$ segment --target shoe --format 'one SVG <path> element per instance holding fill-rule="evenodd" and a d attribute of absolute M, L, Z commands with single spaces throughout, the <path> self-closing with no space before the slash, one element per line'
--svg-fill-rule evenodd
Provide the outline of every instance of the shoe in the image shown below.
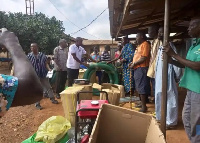
<path fill-rule="evenodd" d="M 36 103 L 35 106 L 38 110 L 42 110 L 43 109 L 40 104 L 41 103 Z"/>
<path fill-rule="evenodd" d="M 60 99 L 60 95 L 58 94 L 56 94 L 56 98 L 59 99 Z"/>
<path fill-rule="evenodd" d="M 139 112 L 146 113 L 147 111 L 147 107 L 143 107 L 145 108 L 141 108 L 139 111 Z"/>
<path fill-rule="evenodd" d="M 141 101 L 135 103 L 135 108 L 142 108 L 142 104 Z"/>
<path fill-rule="evenodd" d="M 53 104 L 58 104 L 58 101 L 53 98 L 51 99 L 50 99 Z"/>
<path fill-rule="evenodd" d="M 43 93 L 43 97 L 45 98 L 49 98 L 48 93 Z"/>

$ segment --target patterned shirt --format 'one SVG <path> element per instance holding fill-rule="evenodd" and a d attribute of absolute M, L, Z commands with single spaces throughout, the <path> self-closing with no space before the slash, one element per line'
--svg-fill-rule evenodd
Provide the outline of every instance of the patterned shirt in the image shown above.
<path fill-rule="evenodd" d="M 58 67 L 62 69 L 62 71 L 67 71 L 66 63 L 67 63 L 68 56 L 68 52 L 67 48 L 64 49 L 59 46 L 55 48 L 54 51 L 54 60 L 56 61 L 54 64 L 55 71 L 56 70 L 58 70 Z M 58 63 L 59 65 L 56 64 L 56 62 Z"/>
<path fill-rule="evenodd" d="M 18 78 L 12 76 L 0 74 L 0 119 L 3 116 L 10 107 L 13 101 L 15 94 L 17 90 L 18 84 Z"/>
<path fill-rule="evenodd" d="M 39 53 L 38 55 L 34 55 L 32 52 L 28 54 L 28 58 L 30 61 L 32 65 L 35 70 L 36 74 L 37 72 L 38 77 L 43 78 L 45 78 L 48 72 L 48 71 L 46 67 L 46 63 L 47 59 L 46 55 L 40 52 Z"/>

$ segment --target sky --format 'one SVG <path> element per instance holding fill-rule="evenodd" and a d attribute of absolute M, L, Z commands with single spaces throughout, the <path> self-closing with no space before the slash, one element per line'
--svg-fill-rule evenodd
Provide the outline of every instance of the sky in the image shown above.
<path fill-rule="evenodd" d="M 69 34 L 73 33 L 77 31 L 81 28 L 86 26 L 87 25 L 94 19 L 105 9 L 107 10 L 99 17 L 99 18 L 83 31 L 81 31 L 71 36 L 74 37 L 80 37 L 88 39 L 96 40 L 111 39 L 110 32 L 109 15 L 108 6 L 108 0 L 34 0 L 35 6 L 35 12 L 41 12 L 45 14 L 49 17 L 55 16 L 57 19 L 63 21 L 63 25 L 65 29 L 65 34 Z M 19 12 L 26 13 L 26 11 L 25 0 L 1 0 L 0 11 L 13 12 Z M 74 23 L 75 25 L 71 24 Z"/>

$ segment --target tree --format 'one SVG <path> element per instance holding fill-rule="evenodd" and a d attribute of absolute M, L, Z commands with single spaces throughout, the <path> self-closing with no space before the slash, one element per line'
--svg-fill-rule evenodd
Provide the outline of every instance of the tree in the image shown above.
<path fill-rule="evenodd" d="M 1 12 L 0 10 L 0 28 L 3 27 L 7 28 L 10 31 L 14 32 L 18 37 L 21 45 L 22 45 L 23 49 L 26 53 L 30 52 L 30 44 L 34 42 L 38 44 L 40 48 L 40 51 L 44 52 L 46 54 L 52 54 L 54 49 L 58 44 L 59 39 L 63 38 L 67 38 L 67 37 L 64 33 L 64 31 L 63 22 L 58 20 L 54 17 L 48 18 L 45 14 L 39 13 L 34 13 L 36 14 L 32 16 L 20 13 L 9 13 Z"/>

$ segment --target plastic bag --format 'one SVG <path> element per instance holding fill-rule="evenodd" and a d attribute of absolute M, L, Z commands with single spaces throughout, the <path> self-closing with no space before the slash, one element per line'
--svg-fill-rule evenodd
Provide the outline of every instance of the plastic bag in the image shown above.
<path fill-rule="evenodd" d="M 71 125 L 69 121 L 65 118 L 61 116 L 53 116 L 51 117 L 45 121 L 39 126 L 36 137 L 35 136 L 35 141 L 42 141 L 46 143 L 54 143 L 61 139 L 67 132 L 71 127 Z"/>

